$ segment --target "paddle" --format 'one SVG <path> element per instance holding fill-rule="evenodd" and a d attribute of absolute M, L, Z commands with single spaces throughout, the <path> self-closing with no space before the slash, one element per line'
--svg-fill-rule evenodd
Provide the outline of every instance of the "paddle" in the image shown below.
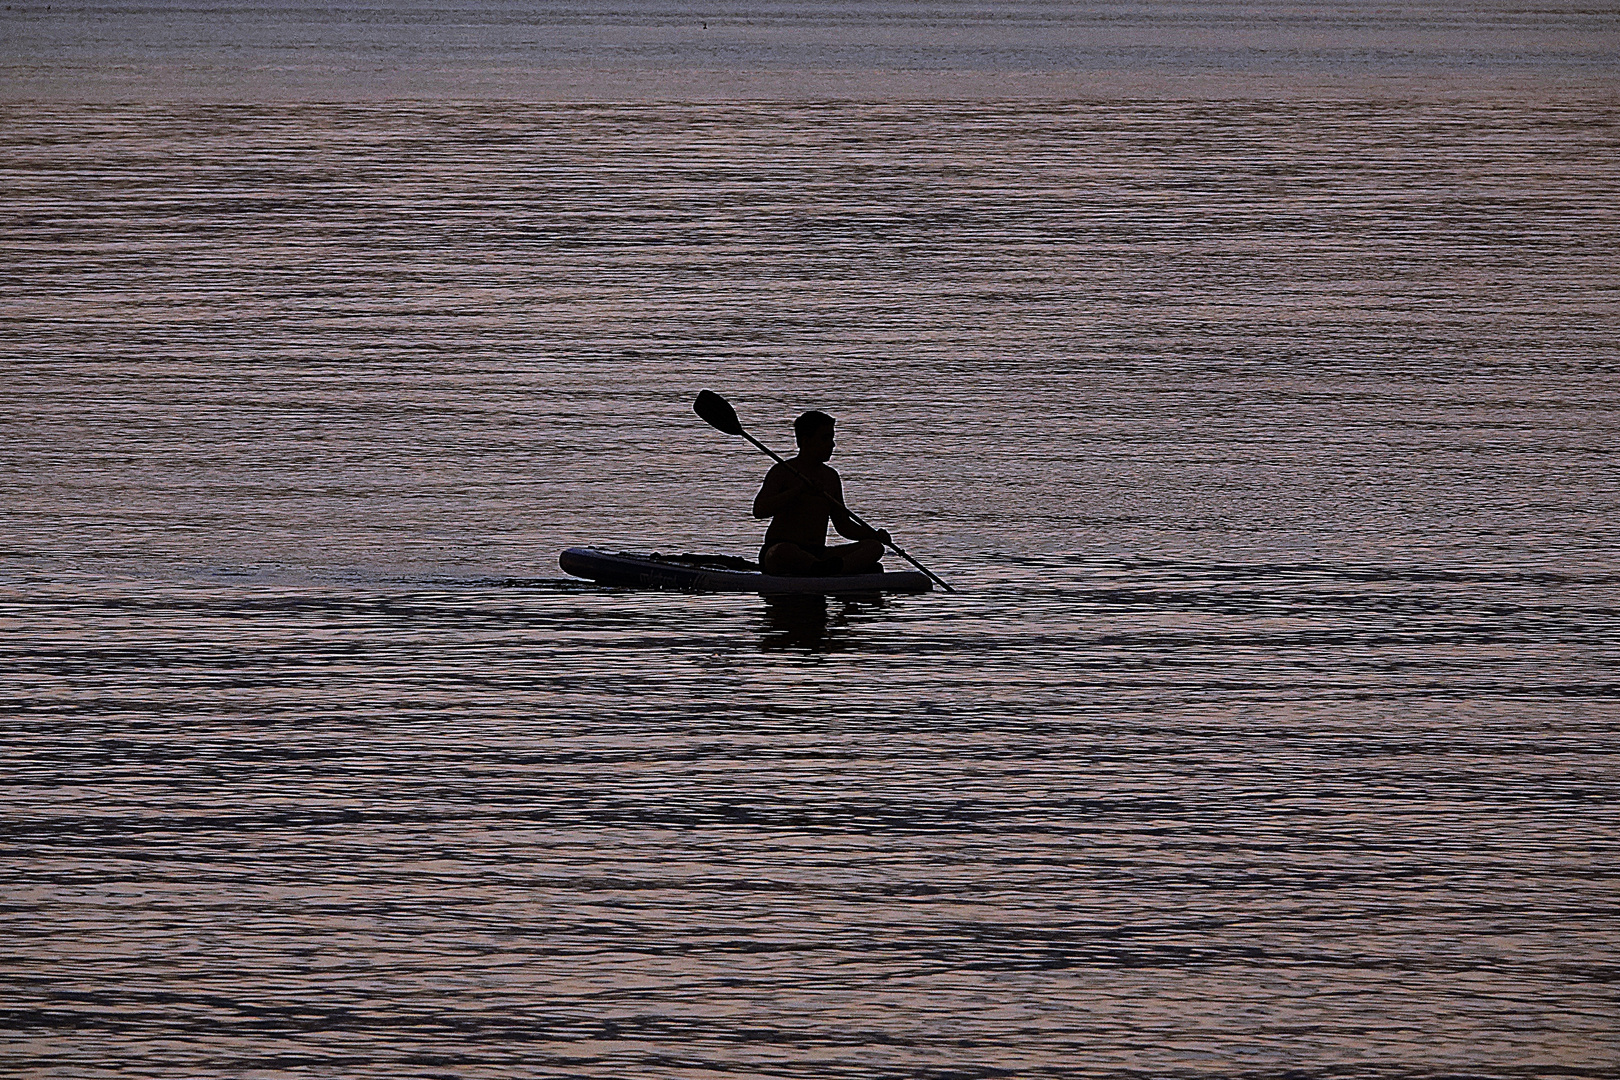
<path fill-rule="evenodd" d="M 743 437 L 764 453 L 790 469 L 814 491 L 821 491 L 820 487 L 782 457 L 744 430 L 732 406 L 720 395 L 708 390 L 702 390 L 695 400 L 694 411 L 711 426 L 727 434 Z M 892 537 L 887 546 L 948 592 L 957 591 L 894 543 Z M 873 531 L 877 531 L 840 501 L 839 507 L 859 525 Z"/>

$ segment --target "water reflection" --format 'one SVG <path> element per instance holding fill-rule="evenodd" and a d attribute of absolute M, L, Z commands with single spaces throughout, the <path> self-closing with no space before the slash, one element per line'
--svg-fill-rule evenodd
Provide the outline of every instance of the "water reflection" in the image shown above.
<path fill-rule="evenodd" d="M 803 650 L 815 652 L 836 651 L 836 644 L 827 598 L 819 595 L 801 596 L 763 597 L 765 604 L 764 626 L 761 639 L 761 648 L 766 651 Z M 847 620 L 839 619 L 840 626 Z"/>
<path fill-rule="evenodd" d="M 880 595 L 836 597 L 831 598 L 821 595 L 764 596 L 765 608 L 760 648 L 765 651 L 801 650 L 810 652 L 827 653 L 843 651 L 852 643 L 851 627 L 860 617 L 887 608 L 886 599 Z"/>

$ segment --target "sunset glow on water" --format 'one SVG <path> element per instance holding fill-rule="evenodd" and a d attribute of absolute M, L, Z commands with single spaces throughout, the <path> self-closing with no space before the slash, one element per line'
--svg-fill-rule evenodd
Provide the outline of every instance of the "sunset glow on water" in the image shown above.
<path fill-rule="evenodd" d="M 1616 1004 L 1620 617 L 1620 296 L 1615 16 L 1590 9 L 1170 5 L 525 9 L 512 5 L 319 9 L 16 4 L 1 13 L 0 634 L 3 1072 L 14 1076 L 1601 1077 L 1620 1063 Z M 699 389 L 724 392 L 754 435 L 787 452 L 798 411 L 832 412 L 848 499 L 961 591 L 912 596 L 779 599 L 606 590 L 559 572 L 564 546 L 754 554 L 764 527 L 747 510 L 769 460 L 692 415 Z"/>

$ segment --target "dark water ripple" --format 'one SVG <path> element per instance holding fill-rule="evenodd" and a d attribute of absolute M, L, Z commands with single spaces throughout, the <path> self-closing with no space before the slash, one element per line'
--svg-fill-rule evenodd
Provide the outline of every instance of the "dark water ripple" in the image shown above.
<path fill-rule="evenodd" d="M 1549 1054 L 1533 1073 L 1599 1076 L 1612 1043 L 1613 904 L 1620 840 L 1612 821 L 1619 736 L 1612 581 L 1534 581 L 1485 605 L 1473 585 L 1287 568 L 1120 566 L 1138 588 L 997 591 L 771 612 L 760 600 L 593 593 L 545 581 L 388 591 L 228 588 L 30 589 L 7 597 L 7 718 L 12 751 L 0 843 L 13 870 L 4 913 L 15 1044 L 33 1068 L 121 1057 L 194 1070 L 611 1074 L 620 1070 L 873 1075 L 1204 1074 L 1179 1032 L 1260 1061 L 1259 1072 L 1369 1058 L 1374 1075 L 1430 1075 L 1467 1065 L 1507 1076 L 1530 1045 Z"/>
<path fill-rule="evenodd" d="M 7 107 L 0 338 L 7 408 L 0 415 L 0 677 L 6 783 L 0 786 L 0 1058 L 15 1075 L 1608 1077 L 1616 1067 L 1620 610 L 1615 115 L 1601 100 L 1558 95 L 1531 101 L 518 106 Z M 701 385 L 726 391 L 770 442 L 809 404 L 835 410 L 851 495 L 963 592 L 813 603 L 617 592 L 561 579 L 554 554 L 570 542 L 748 551 L 759 530 L 744 514 L 761 461 L 694 421 L 688 402 Z"/>

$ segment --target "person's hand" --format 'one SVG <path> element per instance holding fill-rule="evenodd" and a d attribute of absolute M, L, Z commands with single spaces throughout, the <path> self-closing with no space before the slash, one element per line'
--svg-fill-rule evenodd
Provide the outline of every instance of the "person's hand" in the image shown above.
<path fill-rule="evenodd" d="M 884 545 L 892 545 L 892 538 L 890 534 L 887 530 L 879 529 L 874 531 L 874 536 Z"/>

